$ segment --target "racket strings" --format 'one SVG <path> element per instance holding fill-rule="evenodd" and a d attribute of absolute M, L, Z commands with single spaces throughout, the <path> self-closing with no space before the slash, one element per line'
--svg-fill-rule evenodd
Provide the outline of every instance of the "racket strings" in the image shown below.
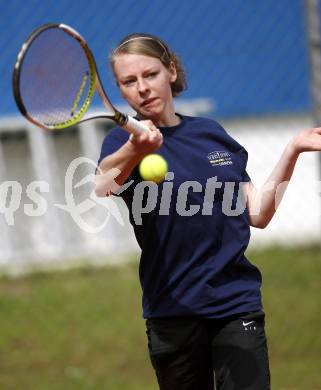
<path fill-rule="evenodd" d="M 38 122 L 47 126 L 53 126 L 65 123 L 72 120 L 77 120 L 77 117 L 82 115 L 85 110 L 85 106 L 92 96 L 93 82 L 93 75 L 85 52 L 79 42 L 60 29 L 48 29 L 39 34 L 31 44 L 24 58 L 20 73 L 20 91 L 27 113 Z"/>

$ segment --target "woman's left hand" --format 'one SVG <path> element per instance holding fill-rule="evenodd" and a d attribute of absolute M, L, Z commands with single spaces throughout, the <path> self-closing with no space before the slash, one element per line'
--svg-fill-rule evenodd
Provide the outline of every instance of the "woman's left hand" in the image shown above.
<path fill-rule="evenodd" d="M 302 131 L 292 140 L 291 145 L 293 148 L 294 152 L 298 154 L 303 152 L 312 151 L 321 151 L 321 127 L 316 128 L 308 129 Z"/>

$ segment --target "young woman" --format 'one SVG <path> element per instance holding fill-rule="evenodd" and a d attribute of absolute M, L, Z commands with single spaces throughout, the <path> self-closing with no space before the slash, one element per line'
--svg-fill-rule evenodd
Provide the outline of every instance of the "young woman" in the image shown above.
<path fill-rule="evenodd" d="M 270 378 L 264 314 L 261 298 L 261 273 L 244 255 L 249 241 L 250 225 L 263 229 L 274 215 L 277 205 L 275 199 L 280 199 L 291 176 L 299 154 L 305 151 L 321 150 L 321 128 L 302 131 L 286 147 L 279 161 L 262 189 L 256 189 L 246 172 L 247 152 L 215 121 L 203 118 L 183 116 L 175 112 L 173 98 L 186 88 L 185 75 L 179 59 L 160 38 L 147 34 L 133 34 L 124 38 L 110 56 L 111 65 L 122 96 L 136 112 L 138 118 L 148 125 L 150 131 L 133 137 L 120 128 L 112 129 L 103 141 L 97 179 L 97 193 L 103 196 L 111 192 L 105 179 L 113 168 L 118 169 L 117 185 L 134 180 L 121 194 L 127 205 L 137 240 L 142 250 L 139 272 L 143 293 L 143 315 L 146 320 L 149 354 L 161 390 L 214 389 L 214 381 L 217 389 L 243 389 L 264 390 L 270 388 Z M 154 208 L 142 213 L 141 222 L 134 218 L 139 183 L 142 184 L 137 168 L 143 157 L 156 151 L 166 159 L 170 173 L 157 188 L 157 201 Z M 245 195 L 246 207 L 235 213 L 233 207 L 226 212 L 226 198 L 235 207 L 241 194 Z M 151 188 L 147 183 L 143 199 L 146 205 Z"/>

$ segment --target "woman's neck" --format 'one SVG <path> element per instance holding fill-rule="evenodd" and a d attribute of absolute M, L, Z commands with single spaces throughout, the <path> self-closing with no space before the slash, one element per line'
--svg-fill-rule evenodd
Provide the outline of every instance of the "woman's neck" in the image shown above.
<path fill-rule="evenodd" d="M 172 127 L 177 125 L 180 124 L 181 120 L 181 118 L 177 115 L 176 115 L 174 111 L 169 113 L 166 115 L 162 115 L 161 117 L 157 117 L 151 118 L 153 117 L 147 118 L 143 116 L 139 115 L 138 114 L 139 119 L 143 120 L 145 119 L 149 119 L 153 122 L 156 127 Z"/>

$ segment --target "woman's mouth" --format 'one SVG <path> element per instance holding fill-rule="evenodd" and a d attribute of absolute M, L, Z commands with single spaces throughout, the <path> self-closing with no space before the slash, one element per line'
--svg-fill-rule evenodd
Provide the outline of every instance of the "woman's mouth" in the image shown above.
<path fill-rule="evenodd" d="M 145 100 L 144 100 L 141 105 L 143 107 L 144 107 L 152 103 L 156 100 L 158 99 L 156 98 L 150 98 Z"/>

